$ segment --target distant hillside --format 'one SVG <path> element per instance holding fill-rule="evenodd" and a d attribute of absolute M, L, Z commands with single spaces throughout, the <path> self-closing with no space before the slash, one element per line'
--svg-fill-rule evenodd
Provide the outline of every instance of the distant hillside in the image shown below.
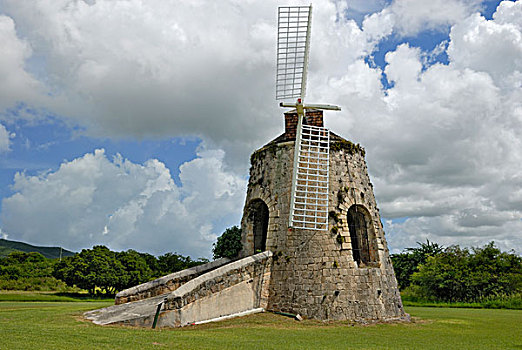
<path fill-rule="evenodd" d="M 47 258 L 59 258 L 61 247 L 48 247 L 34 246 L 26 243 L 8 240 L 4 239 L 0 239 L 0 257 L 5 257 L 11 252 L 15 250 L 25 252 L 37 252 L 41 254 Z M 69 251 L 63 248 L 61 252 L 62 257 L 71 256 L 76 253 Z"/>

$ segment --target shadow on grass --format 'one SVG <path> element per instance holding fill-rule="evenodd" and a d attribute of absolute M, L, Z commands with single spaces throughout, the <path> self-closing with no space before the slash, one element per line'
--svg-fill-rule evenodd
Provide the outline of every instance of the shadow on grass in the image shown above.
<path fill-rule="evenodd" d="M 522 291 L 508 295 L 499 295 L 487 297 L 475 302 L 447 302 L 428 300 L 407 294 L 405 293 L 400 295 L 404 306 L 425 307 L 454 308 L 463 308 L 486 309 L 505 309 L 522 310 Z"/>
<path fill-rule="evenodd" d="M 87 293 L 75 292 L 62 292 L 42 291 L 36 292 L 14 291 L 4 292 L 0 291 L 0 301 L 22 302 L 26 301 L 27 302 L 70 302 L 103 301 L 114 300 L 114 295 L 106 294 L 100 294 L 92 295 Z"/>
<path fill-rule="evenodd" d="M 107 294 L 97 293 L 93 295 L 88 293 L 72 292 L 56 292 L 58 293 L 53 293 L 54 295 L 63 297 L 67 297 L 84 301 L 85 300 L 98 300 L 96 301 L 103 300 L 113 299 L 115 298 L 115 294 Z"/>

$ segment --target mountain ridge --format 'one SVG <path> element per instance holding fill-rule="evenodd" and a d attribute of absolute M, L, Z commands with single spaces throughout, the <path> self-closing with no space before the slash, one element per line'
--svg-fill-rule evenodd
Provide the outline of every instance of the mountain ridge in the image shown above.
<path fill-rule="evenodd" d="M 13 251 L 20 251 L 28 253 L 31 252 L 37 252 L 43 255 L 44 257 L 52 259 L 61 257 L 71 256 L 77 253 L 65 249 L 60 247 L 53 247 L 37 246 L 29 244 L 24 242 L 7 240 L 8 239 L 0 239 L 0 257 L 4 257 Z"/>

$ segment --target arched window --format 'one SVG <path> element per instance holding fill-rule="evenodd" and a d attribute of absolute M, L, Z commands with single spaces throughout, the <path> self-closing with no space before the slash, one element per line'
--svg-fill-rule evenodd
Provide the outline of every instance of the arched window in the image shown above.
<path fill-rule="evenodd" d="M 352 205 L 348 211 L 348 223 L 351 241 L 353 258 L 358 262 L 359 266 L 369 265 L 378 262 L 378 257 L 377 246 L 373 227 L 371 217 L 366 208 L 360 205 Z"/>
<path fill-rule="evenodd" d="M 254 253 L 255 254 L 266 250 L 266 242 L 268 227 L 269 212 L 268 207 L 261 199 L 255 199 L 249 204 L 248 209 L 248 219 L 252 226 L 253 233 Z"/>

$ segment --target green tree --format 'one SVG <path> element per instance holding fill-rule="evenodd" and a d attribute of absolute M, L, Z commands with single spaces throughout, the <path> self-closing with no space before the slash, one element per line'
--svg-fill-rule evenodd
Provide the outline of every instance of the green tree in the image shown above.
<path fill-rule="evenodd" d="M 479 301 L 486 297 L 504 294 L 508 295 L 516 292 L 520 292 L 522 288 L 522 257 L 518 256 L 513 252 L 509 253 L 501 252 L 492 242 L 482 248 L 472 248 L 471 250 L 457 246 L 448 247 L 441 253 L 427 258 L 426 263 L 420 266 L 419 271 L 414 273 L 412 277 L 412 284 L 416 286 L 421 295 L 426 298 L 439 301 L 453 302 L 457 301 L 464 302 Z"/>
<path fill-rule="evenodd" d="M 411 284 L 411 276 L 418 271 L 420 265 L 424 264 L 430 256 L 435 256 L 441 253 L 444 249 L 443 247 L 426 239 L 426 243 L 416 242 L 420 247 L 405 249 L 405 252 L 397 254 L 392 254 L 391 258 L 398 283 L 400 289 L 403 290 Z"/>
<path fill-rule="evenodd" d="M 30 252 L 14 251 L 9 253 L 7 257 L 0 260 L 2 265 L 16 264 L 31 263 L 38 263 L 45 262 L 46 258 L 41 254 L 37 252 Z"/>
<path fill-rule="evenodd" d="M 52 274 L 53 261 L 44 257 L 43 255 L 37 252 L 30 252 L 12 251 L 7 257 L 0 259 L 0 275 L 4 278 L 13 280 L 17 279 L 35 277 L 50 277 Z"/>
<path fill-rule="evenodd" d="M 158 257 L 157 259 L 154 255 L 147 253 L 141 253 L 137 252 L 142 258 L 145 262 L 151 271 L 151 276 L 154 277 L 159 277 L 158 272 Z"/>
<path fill-rule="evenodd" d="M 217 242 L 213 244 L 213 248 L 212 250 L 214 259 L 225 257 L 233 259 L 237 257 L 242 248 L 241 239 L 241 230 L 238 226 L 234 226 L 230 228 L 227 228 L 221 236 L 217 238 Z"/>
<path fill-rule="evenodd" d="M 164 275 L 179 271 L 191 266 L 191 258 L 176 254 L 176 253 L 169 252 L 165 254 L 158 257 L 158 270 L 161 275 Z"/>
<path fill-rule="evenodd" d="M 170 252 L 158 257 L 158 264 L 157 262 L 158 269 L 157 271 L 159 276 L 165 275 L 179 271 L 202 264 L 207 263 L 209 259 L 200 258 L 196 260 L 192 260 L 189 256 L 185 257 L 185 256 Z"/>
<path fill-rule="evenodd" d="M 116 290 L 120 290 L 125 289 L 145 282 L 151 279 L 153 272 L 148 264 L 145 256 L 133 250 L 128 250 L 126 251 L 116 253 L 116 260 L 122 265 L 124 272 L 115 285 Z"/>
<path fill-rule="evenodd" d="M 116 253 L 111 251 L 106 246 L 95 246 L 91 249 L 84 249 L 79 253 L 71 257 L 66 258 L 57 264 L 54 273 L 55 277 L 64 281 L 67 285 L 71 286 L 75 285 L 80 288 L 88 290 L 93 295 L 97 286 L 106 293 L 112 294 L 116 292 L 117 288 L 121 286 L 126 278 L 124 265 L 116 258 Z"/>
<path fill-rule="evenodd" d="M 6 257 L 0 259 L 0 289 L 15 290 L 62 290 L 66 288 L 63 282 L 59 281 L 52 276 L 53 269 L 56 261 L 53 259 L 48 259 L 38 252 L 28 252 L 13 251 Z"/>
<path fill-rule="evenodd" d="M 89 291 L 92 295 L 98 287 L 106 293 L 113 294 L 119 291 L 148 281 L 154 277 L 158 277 L 204 263 L 209 261 L 204 259 L 193 260 L 189 257 L 171 253 L 167 253 L 157 258 L 150 254 L 129 250 L 121 252 L 114 252 L 103 246 L 95 246 L 91 249 L 84 249 L 77 255 L 63 259 L 56 264 L 53 275 L 70 286 L 76 286 Z"/>

